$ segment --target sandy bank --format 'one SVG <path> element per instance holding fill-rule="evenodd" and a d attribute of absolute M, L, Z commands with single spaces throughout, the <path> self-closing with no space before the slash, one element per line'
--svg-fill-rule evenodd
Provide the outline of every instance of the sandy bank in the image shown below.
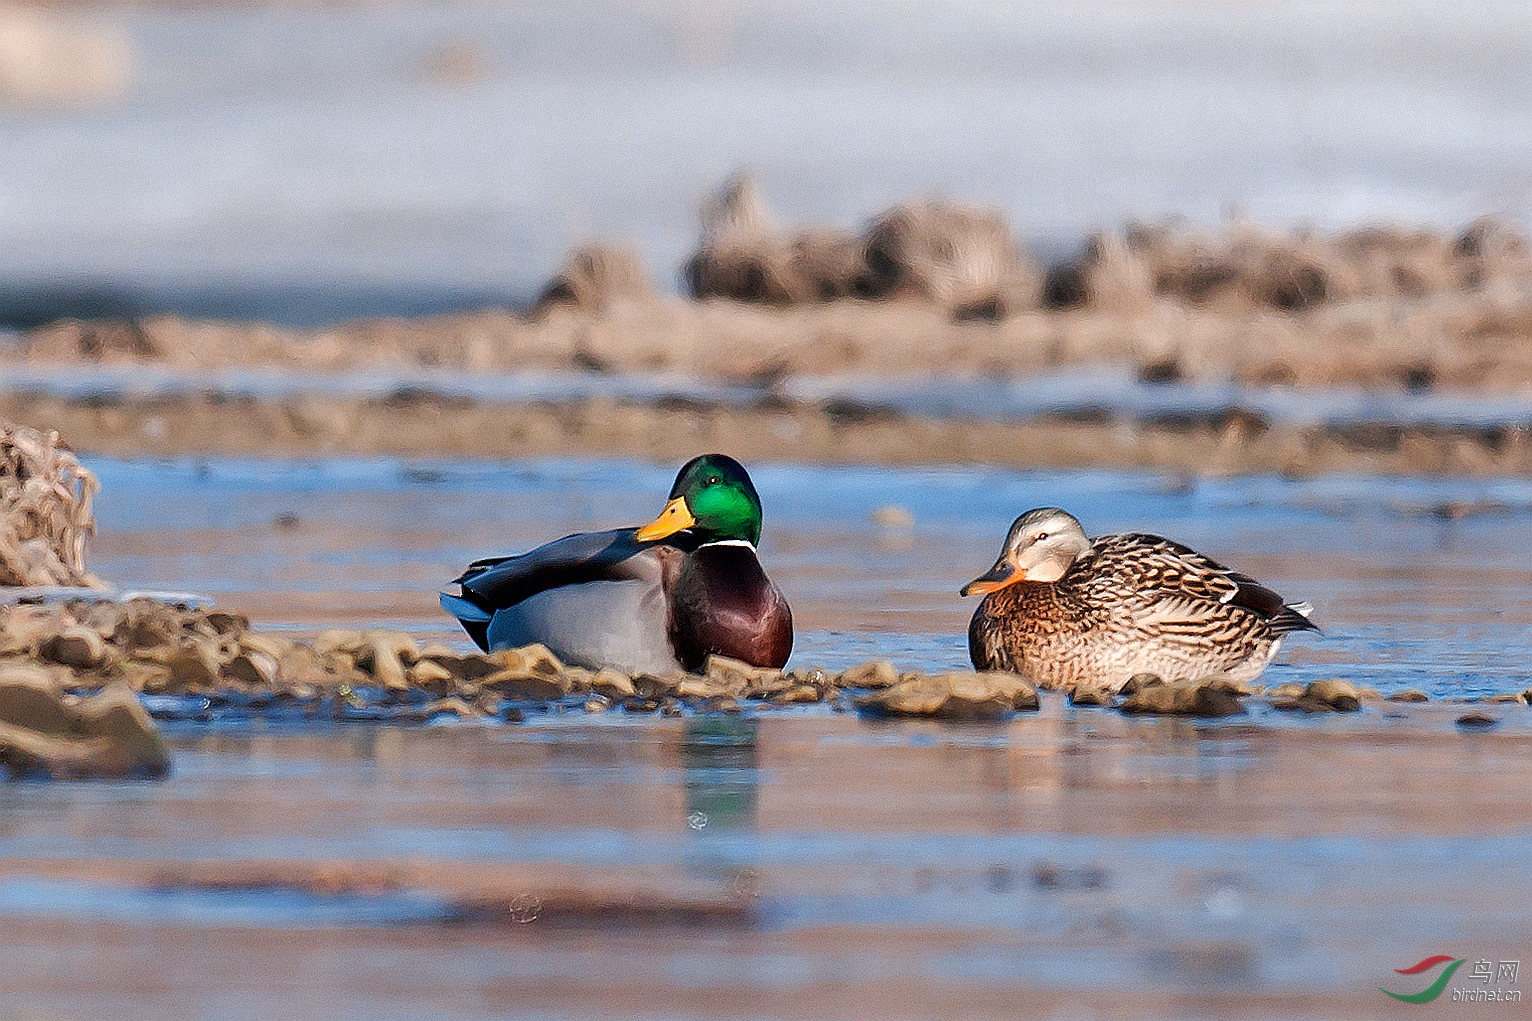
<path fill-rule="evenodd" d="M 1398 474 L 1532 475 L 1532 437 L 1520 426 L 1470 427 L 1371 425 L 1272 426 L 1234 411 L 1146 420 L 1039 418 L 1016 422 L 921 417 L 835 402 L 740 407 L 664 399 L 650 403 L 589 400 L 566 403 L 498 404 L 410 391 L 379 398 L 296 397 L 269 401 L 199 394 L 132 400 L 79 399 L 15 392 L 0 394 L 0 416 L 59 431 L 79 451 L 111 456 L 369 454 L 423 457 L 629 456 L 662 461 L 683 461 L 702 449 L 720 449 L 753 463 L 781 461 L 884 464 L 971 463 L 1026 468 L 1146 468 L 1199 475 L 1273 471 L 1298 475 L 1337 471 Z"/>
<path fill-rule="evenodd" d="M 316 332 L 160 317 L 134 322 L 62 322 L 25 334 L 6 358 L 34 364 L 148 364 L 195 369 L 270 366 L 330 371 L 345 369 L 443 367 L 490 373 L 541 368 L 606 372 L 673 371 L 722 380 L 768 380 L 785 376 L 853 372 L 895 377 L 945 375 L 1014 378 L 1065 367 L 1106 364 L 1130 366 L 1150 378 L 1303 386 L 1358 385 L 1393 391 L 1436 387 L 1504 392 L 1532 388 L 1532 292 L 1508 287 L 1419 298 L 1359 298 L 1295 313 L 1256 308 L 1195 307 L 1159 298 L 1136 310 L 1030 310 L 995 320 L 956 320 L 940 306 L 916 300 L 876 302 L 850 298 L 819 304 L 773 307 L 714 299 L 694 303 L 671 298 L 619 302 L 602 311 L 559 307 L 536 319 L 501 310 L 423 319 L 368 321 Z"/>

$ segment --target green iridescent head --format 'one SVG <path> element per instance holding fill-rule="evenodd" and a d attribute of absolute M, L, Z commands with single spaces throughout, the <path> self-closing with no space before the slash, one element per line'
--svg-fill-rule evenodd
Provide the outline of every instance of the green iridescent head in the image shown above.
<path fill-rule="evenodd" d="M 657 519 L 639 530 L 636 537 L 641 541 L 653 541 L 687 528 L 705 541 L 744 540 L 754 545 L 759 543 L 762 520 L 761 502 L 746 469 L 732 458 L 718 453 L 695 458 L 682 467 L 670 492 L 669 502 Z"/>

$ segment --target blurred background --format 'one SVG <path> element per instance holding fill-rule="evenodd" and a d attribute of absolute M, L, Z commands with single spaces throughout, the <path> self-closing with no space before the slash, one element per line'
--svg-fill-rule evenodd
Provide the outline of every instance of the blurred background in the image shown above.
<path fill-rule="evenodd" d="M 302 640 L 336 627 L 468 648 L 436 594 L 470 560 L 653 517 L 681 462 L 714 449 L 746 462 L 764 499 L 763 563 L 795 608 L 794 667 L 839 669 L 877 657 L 925 672 L 967 669 L 965 583 L 991 564 L 1013 517 L 1036 505 L 1071 509 L 1090 533 L 1163 532 L 1314 606 L 1324 634 L 1293 636 L 1261 680 L 1281 692 L 1336 676 L 1359 685 L 1358 713 L 1279 712 L 1268 697 L 1228 720 L 1131 716 L 1045 694 L 1041 711 L 977 724 L 866 719 L 846 703 L 670 714 L 622 705 L 418 706 L 417 725 L 346 716 L 353 693 L 151 694 L 175 763 L 163 783 L 0 784 L 0 1018 L 362 1016 L 844 1017 L 1385 1017 L 1409 985 L 1394 970 L 1441 953 L 1498 963 L 1532 957 L 1528 860 L 1532 592 L 1532 6 L 1524 2 L 1195 0 L 873 2 L 0 0 L 0 419 L 57 432 L 100 482 L 89 567 L 110 584 L 203 593 L 263 631 Z"/>
<path fill-rule="evenodd" d="M 297 324 L 531 300 L 571 245 L 596 239 L 630 241 L 662 287 L 676 292 L 703 202 L 731 172 L 749 170 L 783 220 L 855 229 L 895 203 L 926 195 L 996 206 L 1044 262 L 1071 255 L 1092 231 L 1171 217 L 1211 226 L 1236 213 L 1275 227 L 1347 227 L 1384 221 L 1457 230 L 1486 213 L 1523 226 L 1532 210 L 1532 20 L 1524 4 L 1223 2 L 989 3 L 587 2 L 571 3 L 4 3 L 0 18 L 0 320 L 29 323 L 62 311 L 166 311 Z"/>

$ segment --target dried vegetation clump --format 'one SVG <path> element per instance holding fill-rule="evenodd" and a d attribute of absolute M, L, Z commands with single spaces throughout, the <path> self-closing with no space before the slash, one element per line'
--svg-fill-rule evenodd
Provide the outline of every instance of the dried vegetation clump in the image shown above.
<path fill-rule="evenodd" d="M 1301 312 L 1326 304 L 1359 299 L 1409 300 L 1474 291 L 1503 284 L 1524 287 L 1532 282 L 1532 261 L 1525 236 L 1505 224 L 1486 217 L 1456 235 L 1424 228 L 1373 226 L 1326 234 L 1310 231 L 1280 232 L 1238 219 L 1211 233 L 1164 225 L 1131 225 L 1120 233 L 1096 234 L 1078 259 L 1051 270 L 1043 287 L 1043 305 L 1054 308 L 1078 307 L 1125 310 L 1141 308 L 1159 298 L 1190 306 L 1239 311 L 1254 309 Z"/>
<path fill-rule="evenodd" d="M 1039 278 L 999 211 L 945 202 L 919 201 L 901 204 L 875 218 L 862 237 L 827 226 L 787 231 L 778 226 L 751 178 L 737 175 L 704 207 L 702 245 L 686 266 L 685 279 L 694 298 L 722 297 L 743 301 L 785 305 L 802 304 L 855 295 L 870 298 L 915 297 L 949 309 L 955 318 L 997 318 L 1011 308 L 1032 306 Z"/>
<path fill-rule="evenodd" d="M 620 302 L 640 303 L 654 299 L 653 286 L 641 259 L 633 249 L 625 245 L 596 243 L 580 246 L 570 252 L 552 280 L 546 285 L 531 310 L 534 318 L 560 306 L 600 314 Z"/>
<path fill-rule="evenodd" d="M 861 243 L 854 235 L 823 226 L 792 232 L 779 228 L 755 182 L 747 176 L 734 176 L 702 209 L 702 240 L 699 248 L 682 271 L 690 294 L 696 298 L 722 297 L 741 301 L 787 305 L 826 300 L 856 293 L 863 271 Z"/>
<path fill-rule="evenodd" d="M 0 420 L 0 586 L 96 586 L 101 583 L 85 568 L 85 542 L 94 531 L 91 502 L 99 487 L 97 480 L 60 442 L 57 432 L 44 432 Z"/>
<path fill-rule="evenodd" d="M 902 204 L 875 218 L 866 235 L 865 252 L 868 274 L 867 293 L 872 297 L 914 295 L 951 309 L 956 319 L 998 319 L 1009 311 L 1035 306 L 1039 276 L 1035 268 L 1019 248 L 1003 215 L 994 210 L 936 201 L 919 201 Z"/>

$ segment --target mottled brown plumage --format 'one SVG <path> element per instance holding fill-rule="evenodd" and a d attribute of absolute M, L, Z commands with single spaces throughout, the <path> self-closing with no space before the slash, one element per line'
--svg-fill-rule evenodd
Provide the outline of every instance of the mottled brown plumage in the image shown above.
<path fill-rule="evenodd" d="M 1168 679 L 1193 678 L 1223 672 L 1240 681 L 1256 678 L 1277 652 L 1283 634 L 1314 627 L 1306 604 L 1285 604 L 1279 594 L 1179 543 L 1155 535 L 1132 533 L 1087 539 L 1077 520 L 1057 508 L 1041 508 L 1016 519 L 996 567 L 963 590 L 988 592 L 973 616 L 969 631 L 970 655 L 977 670 L 1003 669 L 1025 674 L 1042 687 L 1071 688 L 1079 684 L 1116 690 L 1136 673 L 1151 672 Z"/>

